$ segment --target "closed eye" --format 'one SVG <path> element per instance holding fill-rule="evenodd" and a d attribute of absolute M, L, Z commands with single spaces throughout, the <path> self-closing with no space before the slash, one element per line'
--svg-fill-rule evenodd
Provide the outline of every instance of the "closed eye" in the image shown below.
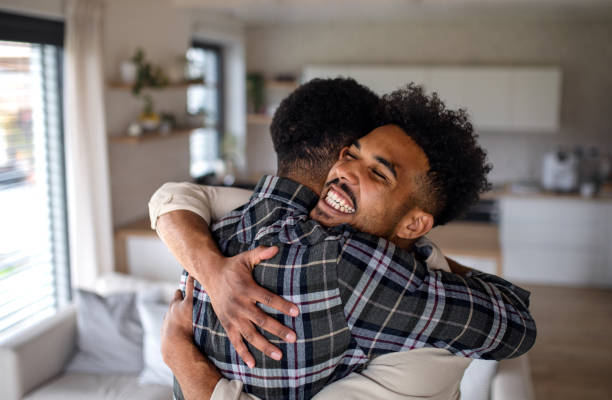
<path fill-rule="evenodd" d="M 346 150 L 344 156 L 349 159 L 354 159 L 352 160 L 356 159 L 356 156 L 352 153 L 350 151 Z"/>
<path fill-rule="evenodd" d="M 388 182 L 388 180 L 386 176 L 375 169 L 372 169 L 373 174 L 377 176 L 376 177 L 384 181 L 384 182 Z"/>

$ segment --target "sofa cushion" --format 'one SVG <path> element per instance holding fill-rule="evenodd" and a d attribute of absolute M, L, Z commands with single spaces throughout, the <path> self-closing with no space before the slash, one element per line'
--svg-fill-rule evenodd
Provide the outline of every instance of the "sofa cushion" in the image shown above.
<path fill-rule="evenodd" d="M 136 293 L 119 293 L 104 297 L 89 291 L 79 289 L 76 293 L 77 317 L 77 352 L 67 367 L 67 371 L 108 374 L 119 373 L 138 373 L 143 367 L 142 345 L 142 328 L 136 306 Z"/>
<path fill-rule="evenodd" d="M 143 353 L 144 367 L 139 377 L 140 384 L 163 384 L 171 387 L 173 384 L 173 377 L 172 372 L 164 362 L 161 353 L 161 327 L 165 313 L 168 309 L 168 303 L 163 299 L 164 297 L 160 290 L 154 290 L 140 293 L 137 304 L 143 328 Z"/>
<path fill-rule="evenodd" d="M 137 374 L 108 374 L 66 373 L 25 396 L 24 400 L 127 400 L 139 399 L 156 400 L 167 400 L 172 398 L 172 388 L 159 385 L 139 385 Z"/>
<path fill-rule="evenodd" d="M 465 372 L 461 384 L 461 394 L 463 399 L 476 400 L 489 400 L 491 393 L 491 384 L 497 370 L 498 365 L 498 361 L 477 359 L 472 361 L 470 365 Z"/>
<path fill-rule="evenodd" d="M 97 279 L 95 288 L 97 293 L 106 296 L 111 294 L 129 292 L 148 293 L 153 291 L 158 294 L 161 290 L 163 300 L 168 304 L 172 300 L 175 290 L 178 289 L 178 284 L 180 280 L 180 274 L 177 274 L 175 281 L 153 280 L 131 275 L 115 272 L 111 272 Z"/>

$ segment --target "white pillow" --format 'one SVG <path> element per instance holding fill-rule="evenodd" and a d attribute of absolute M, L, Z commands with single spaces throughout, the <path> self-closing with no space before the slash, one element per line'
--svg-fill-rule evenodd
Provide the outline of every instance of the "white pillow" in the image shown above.
<path fill-rule="evenodd" d="M 136 307 L 136 293 L 119 293 L 104 297 L 86 290 L 78 289 L 75 294 L 77 310 L 77 352 L 66 368 L 69 372 L 78 372 L 108 374 L 117 373 L 138 373 L 143 367 L 142 341 L 142 328 Z"/>
<path fill-rule="evenodd" d="M 161 328 L 164 315 L 168 309 L 168 302 L 161 300 L 165 297 L 160 289 L 139 293 L 138 308 L 143 328 L 143 353 L 144 367 L 139 377 L 139 384 L 155 384 L 173 386 L 173 375 L 170 369 L 163 361 L 161 353 Z"/>
<path fill-rule="evenodd" d="M 497 370 L 498 362 L 493 360 L 487 360 L 475 359 L 470 364 L 466 370 L 462 379 L 460 387 L 462 399 L 471 400 L 489 400 L 490 398 L 492 380 Z"/>

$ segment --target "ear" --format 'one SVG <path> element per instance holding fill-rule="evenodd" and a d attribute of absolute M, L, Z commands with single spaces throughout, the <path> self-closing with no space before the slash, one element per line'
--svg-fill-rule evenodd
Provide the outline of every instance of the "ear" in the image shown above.
<path fill-rule="evenodd" d="M 418 207 L 415 207 L 407 213 L 400 221 L 397 225 L 395 235 L 396 236 L 402 239 L 413 240 L 425 235 L 433 228 L 434 218 L 431 214 L 424 211 Z"/>

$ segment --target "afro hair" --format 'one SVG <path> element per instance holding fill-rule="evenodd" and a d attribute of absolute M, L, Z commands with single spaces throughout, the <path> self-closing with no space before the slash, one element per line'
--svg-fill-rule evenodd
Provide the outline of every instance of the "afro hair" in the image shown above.
<path fill-rule="evenodd" d="M 382 97 L 383 110 L 381 125 L 394 124 L 401 128 L 421 147 L 428 159 L 430 168 L 425 177 L 419 182 L 422 189 L 416 195 L 417 204 L 434 216 L 434 226 L 444 224 L 464 214 L 470 206 L 478 200 L 480 194 L 490 188 L 487 176 L 492 167 L 486 160 L 486 153 L 478 144 L 476 135 L 464 109 L 448 110 L 435 92 L 430 96 L 426 95 L 422 87 L 412 83 L 404 87 Z"/>
<path fill-rule="evenodd" d="M 333 79 L 314 79 L 302 85 L 282 101 L 274 115 L 270 129 L 273 143 L 278 159 L 278 174 L 285 175 L 296 170 L 308 173 L 317 180 L 324 180 L 330 168 L 337 159 L 341 149 L 355 140 L 365 135 L 375 128 L 380 115 L 380 98 L 369 89 L 350 78 L 337 78 Z"/>

